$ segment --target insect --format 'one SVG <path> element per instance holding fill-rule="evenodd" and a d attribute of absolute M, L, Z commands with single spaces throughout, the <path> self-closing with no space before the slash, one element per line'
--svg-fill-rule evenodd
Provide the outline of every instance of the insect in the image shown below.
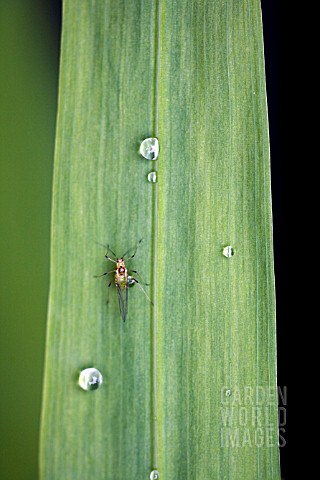
<path fill-rule="evenodd" d="M 96 275 L 95 278 L 106 276 L 113 274 L 114 276 L 108 285 L 108 289 L 114 283 L 116 287 L 118 298 L 121 317 L 125 323 L 128 313 L 128 290 L 136 284 L 137 284 L 144 293 L 152 305 L 153 304 L 148 295 L 142 286 L 141 283 L 143 283 L 141 277 L 136 270 L 128 269 L 124 263 L 132 260 L 135 256 L 137 250 L 142 241 L 142 238 L 134 248 L 133 255 L 129 253 L 132 252 L 133 248 L 131 248 L 124 253 L 121 257 L 117 257 L 115 253 L 110 248 L 108 244 L 107 248 L 107 252 L 105 256 L 106 259 L 116 264 L 116 268 L 100 275 Z M 109 256 L 109 251 L 116 258 L 114 259 Z M 136 278 L 131 275 L 134 274 L 140 278 L 140 282 Z M 107 304 L 109 300 L 109 292 L 108 297 Z M 149 285 L 148 283 L 143 285 Z"/>

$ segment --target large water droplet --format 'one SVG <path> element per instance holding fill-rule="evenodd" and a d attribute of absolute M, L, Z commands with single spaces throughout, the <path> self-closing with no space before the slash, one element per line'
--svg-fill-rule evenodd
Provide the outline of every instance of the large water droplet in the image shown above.
<path fill-rule="evenodd" d="M 155 160 L 158 158 L 159 152 L 159 143 L 157 138 L 147 138 L 141 143 L 140 148 L 140 154 L 145 158 L 148 160 Z"/>
<path fill-rule="evenodd" d="M 101 386 L 103 379 L 101 372 L 95 368 L 89 368 L 82 370 L 79 377 L 79 384 L 82 389 L 87 391 L 94 390 L 98 389 Z"/>
<path fill-rule="evenodd" d="M 160 477 L 159 472 L 157 470 L 153 470 L 150 474 L 150 480 L 158 480 Z"/>
<path fill-rule="evenodd" d="M 132 276 L 128 276 L 128 282 L 127 286 L 130 288 L 134 286 L 136 282 L 135 281 L 133 277 Z"/>
<path fill-rule="evenodd" d="M 223 251 L 223 255 L 228 258 L 232 257 L 234 254 L 234 250 L 232 246 L 227 246 L 225 247 L 224 247 Z"/>
<path fill-rule="evenodd" d="M 157 172 L 153 171 L 149 173 L 147 177 L 148 181 L 152 183 L 156 183 L 157 181 Z"/>

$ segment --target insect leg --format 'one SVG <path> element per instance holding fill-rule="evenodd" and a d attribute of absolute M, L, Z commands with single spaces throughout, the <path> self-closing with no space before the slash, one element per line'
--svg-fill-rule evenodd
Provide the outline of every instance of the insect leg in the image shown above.
<path fill-rule="evenodd" d="M 110 274 L 116 272 L 116 270 L 112 270 L 108 272 L 106 272 L 104 273 L 99 275 L 95 275 L 94 278 L 102 277 L 102 276 Z"/>
<path fill-rule="evenodd" d="M 146 286 L 150 286 L 150 284 L 149 283 L 145 283 L 142 278 L 140 274 L 137 271 L 133 270 L 128 270 L 128 272 L 130 272 L 134 273 L 139 276 L 140 280 L 140 284 L 141 283 Z"/>
<path fill-rule="evenodd" d="M 109 301 L 109 290 L 110 292 L 109 287 L 111 286 L 112 282 L 112 279 L 108 285 L 107 296 L 106 304 L 108 305 Z"/>
<path fill-rule="evenodd" d="M 142 241 L 142 239 L 140 239 L 136 246 L 133 254 L 126 258 L 125 257 L 132 249 L 132 247 L 126 251 L 122 258 L 123 258 L 124 261 L 127 261 L 133 258 L 134 258 L 135 255 L 138 248 Z"/>
<path fill-rule="evenodd" d="M 107 245 L 105 245 L 99 242 L 95 242 L 99 245 L 102 246 L 107 249 L 107 251 L 106 258 L 112 260 L 110 261 L 115 261 L 109 258 L 111 257 L 108 256 L 108 252 L 110 251 L 114 256 L 115 258 L 116 256 L 116 255 L 110 248 L 109 244 Z"/>
<path fill-rule="evenodd" d="M 136 278 L 132 277 L 132 281 L 133 279 L 134 281 L 143 292 L 152 305 L 154 305 L 150 298 L 144 289 L 141 285 Z"/>
<path fill-rule="evenodd" d="M 115 260 L 108 256 L 108 255 L 109 249 L 105 255 L 105 258 L 108 260 L 113 261 L 111 262 L 117 263 L 116 260 Z"/>
<path fill-rule="evenodd" d="M 107 253 L 110 251 L 114 256 L 115 258 L 116 256 L 116 255 L 111 249 L 108 243 L 107 248 Z"/>

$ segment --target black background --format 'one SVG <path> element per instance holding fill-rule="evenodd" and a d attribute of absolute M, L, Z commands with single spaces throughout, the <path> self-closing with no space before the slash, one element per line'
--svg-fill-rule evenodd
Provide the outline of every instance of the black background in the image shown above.
<path fill-rule="evenodd" d="M 286 240 L 288 224 L 287 204 L 284 192 L 288 190 L 285 182 L 290 176 L 285 174 L 287 166 L 289 152 L 285 149 L 286 139 L 285 117 L 287 119 L 288 112 L 285 107 L 285 83 L 287 63 L 285 39 L 285 18 L 278 0 L 261 0 L 262 10 L 264 38 L 266 76 L 268 105 L 271 164 L 272 198 L 273 210 L 274 255 L 276 290 L 277 330 L 277 344 L 278 386 L 282 388 L 286 387 L 290 399 L 290 390 L 288 386 L 288 320 L 287 316 L 288 276 L 286 265 L 289 257 Z M 282 478 L 287 480 L 289 467 L 288 458 L 288 425 L 284 425 L 285 431 L 282 435 L 286 442 L 285 446 L 280 448 L 280 457 Z"/>

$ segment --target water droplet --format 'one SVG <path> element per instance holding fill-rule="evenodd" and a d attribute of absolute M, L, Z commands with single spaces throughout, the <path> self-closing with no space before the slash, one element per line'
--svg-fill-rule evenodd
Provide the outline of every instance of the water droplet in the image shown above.
<path fill-rule="evenodd" d="M 225 393 L 227 397 L 228 395 L 228 397 L 231 396 L 231 390 L 229 389 L 227 389 Z"/>
<path fill-rule="evenodd" d="M 223 255 L 228 258 L 232 257 L 234 254 L 234 250 L 232 246 L 227 246 L 225 247 L 224 247 L 223 251 Z"/>
<path fill-rule="evenodd" d="M 153 171 L 149 173 L 147 177 L 148 181 L 152 183 L 156 183 L 157 181 L 157 172 Z"/>
<path fill-rule="evenodd" d="M 130 288 L 134 286 L 136 282 L 135 281 L 133 277 L 132 276 L 128 276 L 128 287 Z"/>
<path fill-rule="evenodd" d="M 158 480 L 160 477 L 159 472 L 157 470 L 153 470 L 150 474 L 150 480 Z"/>
<path fill-rule="evenodd" d="M 147 138 L 141 143 L 140 148 L 140 154 L 145 158 L 148 160 L 155 160 L 158 158 L 159 152 L 159 143 L 157 138 Z"/>
<path fill-rule="evenodd" d="M 98 389 L 102 383 L 103 379 L 102 375 L 101 375 L 100 371 L 94 368 L 89 368 L 82 370 L 79 377 L 79 384 L 82 389 L 87 391 L 94 390 Z"/>

